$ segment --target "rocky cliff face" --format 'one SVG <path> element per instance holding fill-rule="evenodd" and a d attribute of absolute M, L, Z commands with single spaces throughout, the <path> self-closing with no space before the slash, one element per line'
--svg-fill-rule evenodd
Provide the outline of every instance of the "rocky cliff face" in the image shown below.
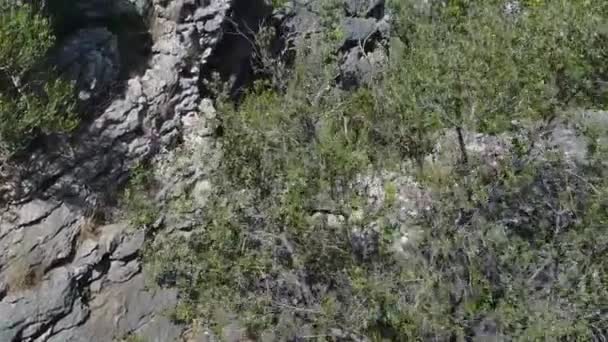
<path fill-rule="evenodd" d="M 168 150 L 183 141 L 183 148 L 202 148 L 209 156 L 208 166 L 191 165 L 180 173 L 170 173 L 165 185 L 165 195 L 186 184 L 204 195 L 206 186 L 204 169 L 212 167 L 218 156 L 213 153 L 213 126 L 197 130 L 198 136 L 184 135 L 190 127 L 199 127 L 214 115 L 209 100 L 203 100 L 201 76 L 216 71 L 242 85 L 249 77 L 251 46 L 246 38 L 227 34 L 227 28 L 237 22 L 253 28 L 273 12 L 261 1 L 239 0 L 118 0 L 112 1 L 78 0 L 71 5 L 83 24 L 66 34 L 53 58 L 60 71 L 77 83 L 82 108 L 88 115 L 79 131 L 71 137 L 53 137 L 40 141 L 29 156 L 0 173 L 0 341 L 112 341 L 135 333 L 149 341 L 171 341 L 185 339 L 184 327 L 171 322 L 165 312 L 176 304 L 177 294 L 173 289 L 148 288 L 140 259 L 146 233 L 114 221 L 112 214 L 116 195 L 135 166 L 156 156 L 162 165 L 172 164 Z M 350 1 L 344 6 L 350 17 L 343 23 L 345 33 L 343 74 L 340 81 L 346 89 L 369 79 L 370 63 L 386 58 L 379 43 L 387 24 L 382 1 Z M 299 2 L 281 21 L 290 32 L 304 32 L 307 25 L 316 25 L 307 2 Z M 142 32 L 116 29 L 111 22 L 116 16 L 135 18 L 144 25 Z M 355 44 L 372 37 L 374 44 Z"/>
<path fill-rule="evenodd" d="M 43 143 L 4 180 L 2 194 L 5 202 L 0 215 L 0 341 L 110 341 L 135 332 L 154 341 L 178 340 L 183 328 L 170 323 L 162 313 L 175 303 L 176 293 L 171 290 L 150 290 L 146 288 L 139 258 L 145 232 L 132 230 L 123 224 L 105 225 L 92 219 L 91 209 L 107 204 L 109 196 L 119 190 L 132 167 L 176 143 L 188 118 L 198 115 L 201 97 L 199 93 L 199 76 L 207 60 L 223 37 L 222 28 L 234 4 L 229 0 L 198 1 L 168 1 L 134 2 L 135 8 L 141 15 L 147 10 L 149 30 L 153 43 L 140 72 L 130 75 L 123 72 L 130 65 L 120 65 L 135 46 L 121 46 L 121 36 L 102 24 L 83 27 L 65 38 L 56 56 L 59 69 L 77 82 L 80 98 L 91 117 L 74 137 L 56 137 Z M 83 0 L 75 4 L 91 22 L 101 23 L 122 4 Z"/>
<path fill-rule="evenodd" d="M 196 202 L 198 208 L 204 207 L 212 188 L 209 175 L 221 160 L 216 133 L 216 113 L 203 80 L 216 72 L 225 80 L 233 80 L 233 94 L 237 94 L 255 76 L 250 62 L 254 48 L 249 36 L 242 34 L 264 22 L 277 26 L 279 34 L 295 38 L 320 29 L 319 0 L 294 0 L 277 12 L 260 0 L 58 0 L 54 2 L 41 0 L 50 11 L 66 10 L 72 20 L 62 31 L 60 43 L 51 59 L 61 73 L 76 82 L 81 109 L 86 115 L 79 130 L 71 136 L 55 136 L 38 141 L 27 158 L 10 165 L 0 165 L 0 341 L 119 341 L 130 335 L 140 336 L 146 341 L 209 341 L 209 335 L 171 321 L 167 314 L 176 304 L 179 295 L 175 289 L 154 287 L 140 260 L 151 229 L 164 225 L 166 234 L 188 234 L 203 213 L 196 211 L 175 215 L 162 204 L 187 192 Z M 343 0 L 338 27 L 343 35 L 338 45 L 341 66 L 335 85 L 348 90 L 374 81 L 375 71 L 388 60 L 387 45 L 390 17 L 382 0 Z M 153 227 L 135 229 L 116 215 L 116 200 L 132 170 L 146 161 L 153 163 L 160 188 L 156 196 L 160 217 Z M 363 175 L 357 180 L 358 188 L 371 210 L 381 210 L 387 179 L 395 184 L 398 211 L 388 219 L 404 222 L 428 209 L 429 195 L 411 179 L 403 175 L 384 173 L 377 175 Z M 586 157 L 586 142 L 569 127 L 556 124 L 546 129 L 551 134 L 535 147 L 539 150 L 559 149 L 565 152 L 566 160 L 573 165 L 583 164 Z M 491 173 L 500 155 L 509 149 L 509 137 L 493 137 L 467 132 L 466 146 L 470 153 L 482 159 Z M 362 257 L 377 248 L 368 230 L 353 231 L 353 246 Z M 445 160 L 458 154 L 449 131 L 444 139 L 438 141 L 432 159 Z M 417 232 L 402 231 L 395 249 L 404 254 Z M 342 216 L 318 212 L 316 217 L 339 224 L 346 219 Z M 606 112 L 590 114 L 598 124 L 606 125 Z M 518 1 L 511 1 L 506 8 L 510 14 L 518 11 Z M 422 11 L 430 1 L 420 1 Z"/>

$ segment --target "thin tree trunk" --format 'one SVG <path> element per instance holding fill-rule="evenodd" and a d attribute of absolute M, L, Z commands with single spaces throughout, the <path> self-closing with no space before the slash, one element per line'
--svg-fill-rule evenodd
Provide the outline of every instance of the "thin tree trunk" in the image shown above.
<path fill-rule="evenodd" d="M 460 126 L 456 126 L 456 131 L 458 136 L 458 140 L 461 153 L 461 163 L 465 166 L 469 165 L 468 164 L 468 156 L 464 139 L 462 128 Z"/>

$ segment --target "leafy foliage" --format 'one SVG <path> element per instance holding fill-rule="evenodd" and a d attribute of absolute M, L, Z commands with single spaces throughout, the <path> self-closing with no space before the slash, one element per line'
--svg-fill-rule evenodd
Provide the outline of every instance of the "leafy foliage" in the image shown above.
<path fill-rule="evenodd" d="M 54 76 L 52 72 L 41 71 L 45 56 L 54 43 L 54 39 L 49 20 L 37 13 L 29 5 L 17 6 L 4 5 L 0 17 L 0 141 L 8 151 L 12 151 L 23 147 L 38 134 L 69 131 L 75 128 L 77 120 L 74 110 L 73 91 L 70 84 Z"/>
<path fill-rule="evenodd" d="M 154 182 L 153 175 L 150 169 L 146 167 L 144 162 L 132 170 L 129 181 L 122 197 L 122 204 L 127 214 L 127 218 L 133 226 L 138 227 L 151 225 L 158 217 L 158 209 L 155 201 L 151 194 L 154 192 Z"/>
<path fill-rule="evenodd" d="M 567 115 L 574 106 L 600 106 L 605 99 L 594 90 L 595 78 L 602 73 L 602 33 L 598 31 L 607 14 L 604 2 L 533 1 L 524 3 L 518 15 L 505 14 L 502 1 L 457 1 L 420 11 L 408 1 L 394 4 L 397 23 L 389 68 L 375 86 L 348 93 L 331 88 L 338 64 L 332 56 L 332 25 L 321 37 L 314 35 L 298 52 L 292 77 L 280 92 L 260 83 L 239 105 L 221 104 L 223 163 L 211 180 L 216 187 L 203 224 L 186 238 L 156 239 L 149 248 L 148 259 L 160 282 L 179 286 L 182 301 L 173 318 L 187 322 L 199 320 L 218 330 L 236 320 L 246 327 L 251 337 L 287 340 L 312 336 L 318 339 L 425 341 L 470 340 L 487 336 L 520 340 L 589 340 L 607 335 L 608 320 L 602 306 L 608 302 L 605 256 L 608 250 L 605 231 L 607 217 L 604 130 L 584 123 L 580 127 L 590 146 L 585 164 L 575 164 L 558 153 L 539 149 L 539 131 L 533 123 L 548 125 L 557 117 L 575 122 Z M 466 158 L 466 163 L 448 163 L 434 151 L 439 138 L 455 127 L 460 137 L 466 131 L 485 132 L 488 136 L 508 133 L 510 149 L 493 165 L 482 158 Z M 380 188 L 381 206 L 374 208 L 362 187 L 362 175 L 388 170 L 412 174 L 432 197 L 433 205 L 410 220 L 400 219 L 403 214 L 402 186 L 387 180 Z"/>
<path fill-rule="evenodd" d="M 470 1 L 448 1 L 447 7 L 438 9 L 429 16 L 412 15 L 416 10 L 407 1 L 398 3 L 398 35 L 407 45 L 393 62 L 394 73 L 382 100 L 389 105 L 388 110 L 402 114 L 400 120 L 413 123 L 405 126 L 415 130 L 400 132 L 400 139 L 410 138 L 410 154 L 425 154 L 430 146 L 424 137 L 438 127 L 465 127 L 483 132 L 497 133 L 509 130 L 514 122 L 547 119 L 570 107 L 591 102 L 597 98 L 590 99 L 598 64 L 593 54 L 604 55 L 605 48 L 588 49 L 600 41 L 598 29 L 606 19 L 606 4 L 598 1 L 583 2 L 549 1 L 524 8 L 517 17 L 504 14 L 503 1 L 488 1 L 481 3 Z"/>

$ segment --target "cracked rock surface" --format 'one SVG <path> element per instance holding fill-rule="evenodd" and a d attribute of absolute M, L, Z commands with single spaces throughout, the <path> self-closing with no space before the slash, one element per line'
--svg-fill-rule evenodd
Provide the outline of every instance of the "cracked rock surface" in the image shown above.
<path fill-rule="evenodd" d="M 198 77 L 207 66 L 207 60 L 223 37 L 222 28 L 234 2 L 229 0 L 194 1 L 190 0 L 116 1 L 79 0 L 75 3 L 83 16 L 92 20 L 106 17 L 118 8 L 135 8 L 138 13 L 150 12 L 149 29 L 152 40 L 151 52 L 138 72 L 124 73 L 125 65 L 121 65 L 125 53 L 116 34 L 103 27 L 88 27 L 80 29 L 63 41 L 56 58 L 61 71 L 76 81 L 81 101 L 95 100 L 95 108 L 73 137 L 51 137 L 38 147 L 10 173 L 0 176 L 0 291 L 0 341 L 113 341 L 135 333 L 149 341 L 174 341 L 180 339 L 184 328 L 169 321 L 165 313 L 176 304 L 177 292 L 171 289 L 149 287 L 140 261 L 145 232 L 120 223 L 111 225 L 94 222 L 91 212 L 105 204 L 123 186 L 130 169 L 164 151 L 181 140 L 188 118 L 198 115 L 201 102 Z M 102 90 L 113 91 L 111 98 L 101 103 L 95 98 Z"/>

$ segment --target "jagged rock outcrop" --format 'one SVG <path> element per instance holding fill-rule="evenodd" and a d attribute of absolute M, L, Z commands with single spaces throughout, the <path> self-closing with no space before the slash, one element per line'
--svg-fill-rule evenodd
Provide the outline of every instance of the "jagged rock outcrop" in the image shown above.
<path fill-rule="evenodd" d="M 20 164 L 21 172 L 13 172 L 14 179 L 5 181 L 11 186 L 3 196 L 13 201 L 22 201 L 34 197 L 69 197 L 78 204 L 93 203 L 104 193 L 108 193 L 108 185 L 120 185 L 131 167 L 150 157 L 156 152 L 178 140 L 182 117 L 198 111 L 199 93 L 199 74 L 212 50 L 222 35 L 221 27 L 214 24 L 215 31 L 204 30 L 206 23 L 222 21 L 232 4 L 226 0 L 218 0 L 202 8 L 192 7 L 189 1 L 171 1 L 166 8 L 160 5 L 161 1 L 154 2 L 156 13 L 154 19 L 150 24 L 155 40 L 147 68 L 144 72 L 123 82 L 124 91 L 102 109 L 92 122 L 86 124 L 69 140 L 55 137 L 44 146 L 32 152 L 27 161 Z M 103 70 L 104 59 L 95 59 L 100 63 L 86 66 L 91 70 Z M 87 85 L 100 79 L 87 81 L 88 75 L 78 80 Z"/>
<path fill-rule="evenodd" d="M 340 74 L 338 80 L 339 86 L 347 90 L 351 90 L 365 84 L 369 84 L 382 69 L 388 58 L 387 48 L 390 28 L 390 16 L 386 13 L 385 0 L 345 0 L 338 16 L 343 18 L 338 26 L 342 37 L 341 43 L 339 47 L 341 58 Z M 304 36 L 319 29 L 323 9 L 321 2 L 308 0 L 295 1 L 288 9 L 282 24 L 284 31 L 292 34 Z"/>
<path fill-rule="evenodd" d="M 144 243 L 144 231 L 131 231 L 124 224 L 98 227 L 88 227 L 91 231 L 87 234 L 81 230 L 78 236 L 72 238 L 73 247 L 63 249 L 73 254 L 62 260 L 42 260 L 40 264 L 21 264 L 22 267 L 42 267 L 48 270 L 20 288 L 13 288 L 19 281 L 18 277 L 28 276 L 27 270 L 11 269 L 2 273 L 3 281 L 9 287 L 0 303 L 0 341 L 104 341 L 122 337 L 131 332 L 137 332 L 143 335 L 149 334 L 156 341 L 175 341 L 181 332 L 179 327 L 169 323 L 161 312 L 175 304 L 176 291 L 165 289 L 146 289 L 138 254 Z M 40 227 L 53 225 L 46 219 L 42 219 Z M 42 246 L 36 249 L 44 251 L 46 246 Z M 14 274 L 10 272 L 26 272 Z"/>
<path fill-rule="evenodd" d="M 93 213 L 106 206 L 124 183 L 130 169 L 181 140 L 183 123 L 198 114 L 201 98 L 199 89 L 201 72 L 223 35 L 224 24 L 231 12 L 233 0 L 200 1 L 180 0 L 170 1 L 134 1 L 138 9 L 150 9 L 149 29 L 154 43 L 142 72 L 123 79 L 125 65 L 118 71 L 124 51 L 117 47 L 115 35 L 102 26 L 82 29 L 65 39 L 63 47 L 59 49 L 57 65 L 77 82 L 83 100 L 92 100 L 96 107 L 72 137 L 49 137 L 16 165 L 8 177 L 1 180 L 3 205 L 0 211 L 0 341 L 112 341 L 132 333 L 147 337 L 147 341 L 174 341 L 181 335 L 183 328 L 170 322 L 164 312 L 176 303 L 176 293 L 171 289 L 147 289 L 140 260 L 144 237 L 144 231 L 135 231 L 123 224 L 105 225 L 97 222 Z M 102 18 L 115 3 L 81 0 L 74 5 L 82 8 L 83 16 Z M 106 103 L 100 103 L 97 97 L 103 88 L 114 92 Z"/>
<path fill-rule="evenodd" d="M 344 36 L 343 50 L 345 51 L 340 72 L 340 84 L 345 89 L 353 89 L 366 84 L 370 84 L 386 64 L 388 57 L 387 49 L 390 27 L 390 18 L 386 13 L 384 0 L 348 0 L 346 4 L 347 17 L 342 24 L 342 29 Z"/>

